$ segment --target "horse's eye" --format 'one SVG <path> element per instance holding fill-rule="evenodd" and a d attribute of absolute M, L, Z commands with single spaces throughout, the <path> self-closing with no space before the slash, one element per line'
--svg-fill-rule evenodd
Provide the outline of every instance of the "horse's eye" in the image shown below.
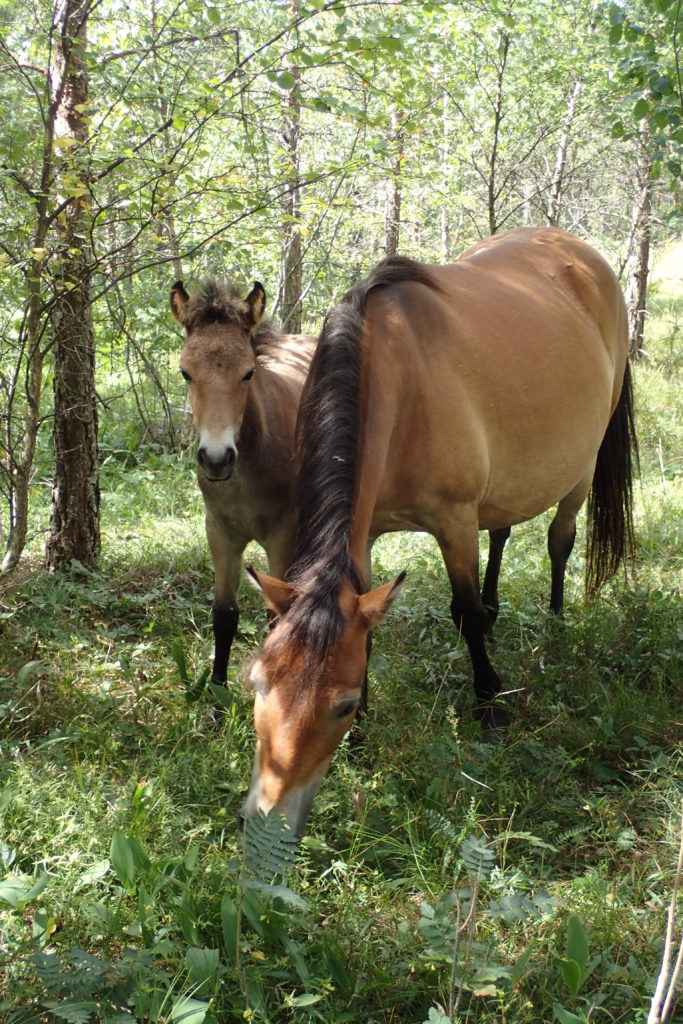
<path fill-rule="evenodd" d="M 185 381 L 189 383 L 192 379 L 190 374 L 185 369 L 181 367 L 180 372 Z"/>
<path fill-rule="evenodd" d="M 335 719 L 342 720 L 348 717 L 357 709 L 359 701 L 355 700 L 348 700 L 342 702 L 333 709 L 333 716 Z"/>
<path fill-rule="evenodd" d="M 255 367 L 252 367 L 247 371 L 243 377 L 243 381 L 246 382 L 250 381 L 253 377 L 255 372 Z"/>

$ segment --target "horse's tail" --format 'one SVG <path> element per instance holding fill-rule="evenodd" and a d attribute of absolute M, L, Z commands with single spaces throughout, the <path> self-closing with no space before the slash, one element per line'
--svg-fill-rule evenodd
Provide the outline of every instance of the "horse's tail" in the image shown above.
<path fill-rule="evenodd" d="M 638 467 L 638 450 L 634 419 L 632 382 L 630 366 L 627 359 L 621 393 L 598 452 L 595 471 L 587 506 L 586 594 L 592 597 L 605 581 L 615 575 L 623 561 L 634 558 L 635 549 L 632 508 L 632 477 L 634 460 Z"/>

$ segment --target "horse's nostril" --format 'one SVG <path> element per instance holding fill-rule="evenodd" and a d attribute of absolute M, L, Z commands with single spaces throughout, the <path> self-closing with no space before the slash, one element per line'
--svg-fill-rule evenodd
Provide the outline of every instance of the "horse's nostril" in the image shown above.
<path fill-rule="evenodd" d="M 242 811 L 238 811 L 237 816 L 237 827 L 239 832 L 242 833 L 244 832 L 246 825 L 246 816 Z"/>
<path fill-rule="evenodd" d="M 206 467 L 207 461 L 207 457 L 206 448 L 200 447 L 197 453 L 197 459 L 199 463 L 202 467 Z"/>

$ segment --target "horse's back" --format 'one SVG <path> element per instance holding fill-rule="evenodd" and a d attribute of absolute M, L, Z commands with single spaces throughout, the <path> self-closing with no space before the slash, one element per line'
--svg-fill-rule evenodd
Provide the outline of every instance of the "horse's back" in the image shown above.
<path fill-rule="evenodd" d="M 481 528 L 493 528 L 528 519 L 554 504 L 591 471 L 596 453 L 619 395 L 627 351 L 623 298 L 611 268 L 585 243 L 555 229 L 522 229 L 476 244 L 452 265 L 428 267 L 436 287 L 405 283 L 377 291 L 368 301 L 366 330 L 377 355 L 367 414 L 378 424 L 381 417 L 393 421 L 377 511 L 382 521 L 381 509 L 400 505 L 401 492 L 421 508 L 404 507 L 405 522 L 416 525 L 421 515 L 426 529 L 445 504 L 468 503 L 478 508 Z"/>

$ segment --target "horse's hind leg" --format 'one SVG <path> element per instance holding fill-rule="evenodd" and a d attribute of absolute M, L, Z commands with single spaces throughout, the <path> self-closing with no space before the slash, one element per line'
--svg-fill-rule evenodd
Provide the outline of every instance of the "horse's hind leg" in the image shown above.
<path fill-rule="evenodd" d="M 548 531 L 548 550 L 551 562 L 551 587 L 550 610 L 557 614 L 562 613 L 564 600 L 564 583 L 566 566 L 574 545 L 576 533 L 576 518 L 579 510 L 583 504 L 589 491 L 593 473 L 593 469 L 565 498 L 560 501 Z"/>
<path fill-rule="evenodd" d="M 511 533 L 510 527 L 506 527 L 489 531 L 489 552 L 482 590 L 482 601 L 488 612 L 490 621 L 489 634 L 497 618 L 499 610 L 498 583 L 504 547 Z"/>

